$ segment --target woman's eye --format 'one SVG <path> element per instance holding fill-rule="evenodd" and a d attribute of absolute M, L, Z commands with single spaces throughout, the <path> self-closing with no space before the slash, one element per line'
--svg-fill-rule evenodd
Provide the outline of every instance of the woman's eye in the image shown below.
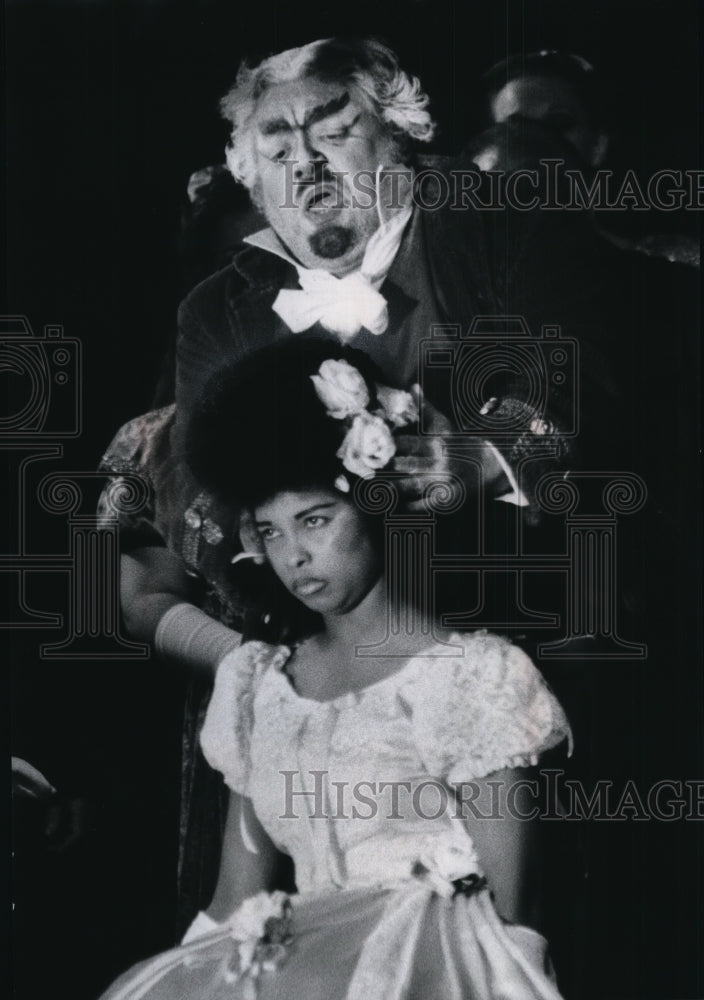
<path fill-rule="evenodd" d="M 328 523 L 329 520 L 330 519 L 322 515 L 311 515 L 306 518 L 306 523 L 308 527 L 316 528 L 324 525 Z"/>
<path fill-rule="evenodd" d="M 277 537 L 279 533 L 273 528 L 263 528 L 259 530 L 259 534 L 263 541 L 269 541 Z"/>

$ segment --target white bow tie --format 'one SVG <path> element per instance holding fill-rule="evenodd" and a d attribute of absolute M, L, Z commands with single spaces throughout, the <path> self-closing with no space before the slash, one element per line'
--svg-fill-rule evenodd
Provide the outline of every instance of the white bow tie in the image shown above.
<path fill-rule="evenodd" d="M 327 330 L 336 334 L 345 342 L 356 334 L 363 327 L 376 335 L 383 333 L 388 327 L 388 313 L 386 300 L 361 271 L 354 272 L 340 279 L 322 270 L 300 270 L 299 275 L 301 290 L 281 290 L 272 307 L 294 333 L 306 330 L 318 322 Z"/>
<path fill-rule="evenodd" d="M 363 327 L 375 335 L 383 333 L 388 327 L 387 302 L 378 290 L 386 277 L 402 240 L 403 233 L 413 210 L 409 206 L 387 222 L 381 225 L 368 242 L 360 269 L 340 279 L 322 269 L 306 269 L 287 254 L 281 246 L 272 245 L 271 240 L 263 234 L 257 234 L 246 241 L 277 254 L 296 266 L 301 290 L 281 290 L 272 307 L 294 333 L 302 332 L 319 322 L 327 330 L 338 335 L 343 342 L 347 341 Z"/>

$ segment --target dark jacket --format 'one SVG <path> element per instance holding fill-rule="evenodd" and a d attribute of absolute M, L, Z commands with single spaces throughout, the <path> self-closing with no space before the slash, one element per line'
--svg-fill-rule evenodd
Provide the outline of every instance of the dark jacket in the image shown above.
<path fill-rule="evenodd" d="M 560 327 L 562 337 L 577 338 L 587 397 L 593 392 L 614 394 L 602 348 L 609 338 L 609 272 L 597 237 L 584 214 L 546 211 L 485 210 L 453 203 L 452 186 L 459 170 L 470 168 L 443 161 L 446 188 L 441 187 L 437 175 L 425 175 L 416 200 L 431 204 L 449 189 L 451 198 L 437 210 L 417 207 L 381 292 L 389 303 L 390 327 L 378 338 L 362 330 L 351 342 L 371 355 L 391 384 L 406 386 L 422 380 L 418 362 L 420 342 L 430 336 L 430 324 L 456 325 L 464 336 L 477 316 L 522 315 L 536 345 L 544 325 Z M 182 416 L 186 417 L 197 395 L 217 367 L 291 333 L 271 307 L 280 289 L 298 287 L 294 266 L 258 248 L 247 246 L 234 256 L 232 265 L 209 277 L 190 293 L 179 308 L 177 355 L 176 400 Z M 558 413 L 566 394 L 578 391 L 571 374 L 565 387 L 558 391 Z M 452 418 L 448 400 L 433 400 Z"/>

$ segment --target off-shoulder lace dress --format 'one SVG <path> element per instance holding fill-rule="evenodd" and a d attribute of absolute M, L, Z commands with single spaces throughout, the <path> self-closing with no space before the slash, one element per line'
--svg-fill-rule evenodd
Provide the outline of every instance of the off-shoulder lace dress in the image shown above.
<path fill-rule="evenodd" d="M 497 914 L 459 804 L 465 784 L 503 769 L 535 764 L 543 752 L 572 737 L 563 710 L 529 658 L 517 647 L 496 636 L 483 632 L 452 636 L 452 646 L 438 645 L 407 661 L 397 672 L 361 690 L 322 702 L 298 696 L 285 670 L 292 651 L 253 641 L 242 646 L 221 662 L 200 742 L 206 756 L 233 790 L 251 799 L 256 814 L 274 843 L 294 859 L 297 888 L 283 921 L 270 923 L 255 953 L 231 923 L 134 968 L 114 984 L 104 1000 L 249 1000 L 559 1000 L 543 937 L 531 929 L 506 923 Z"/>

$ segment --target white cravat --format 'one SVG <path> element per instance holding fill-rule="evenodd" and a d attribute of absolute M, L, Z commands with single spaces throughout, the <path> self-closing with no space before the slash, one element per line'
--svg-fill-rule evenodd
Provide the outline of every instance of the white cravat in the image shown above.
<path fill-rule="evenodd" d="M 357 333 L 363 327 L 376 335 L 383 333 L 388 327 L 387 302 L 378 290 L 385 279 L 399 248 L 405 228 L 412 214 L 410 205 L 381 225 L 368 241 L 360 269 L 340 279 L 322 269 L 307 269 L 289 255 L 271 228 L 246 237 L 245 242 L 273 253 L 296 266 L 301 290 L 281 290 L 272 307 L 294 333 L 303 332 L 318 322 L 345 342 Z"/>

